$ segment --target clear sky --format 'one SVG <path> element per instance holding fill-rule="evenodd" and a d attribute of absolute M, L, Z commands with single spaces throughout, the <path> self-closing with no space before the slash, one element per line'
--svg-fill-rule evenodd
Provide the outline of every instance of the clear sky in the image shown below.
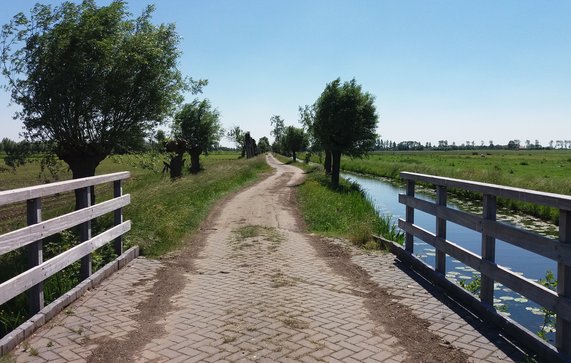
<path fill-rule="evenodd" d="M 376 96 L 377 109 L 380 117 L 378 131 L 382 138 L 397 141 L 412 140 L 435 143 L 443 139 L 460 144 L 466 141 L 506 143 L 511 139 L 538 140 L 545 145 L 551 140 L 571 139 L 571 1 L 482 0 L 471 1 L 291 0 L 201 0 L 130 0 L 129 7 L 137 16 L 148 3 L 156 3 L 155 23 L 175 23 L 182 38 L 180 68 L 186 76 L 209 79 L 209 84 L 204 93 L 220 111 L 225 129 L 235 125 L 251 132 L 253 137 L 270 136 L 270 117 L 274 114 L 282 116 L 288 125 L 298 125 L 298 105 L 313 104 L 327 83 L 338 77 L 345 81 L 355 77 L 365 90 Z M 3 89 L 0 93 L 0 137 L 18 138 L 22 123 L 11 118 L 17 106 L 8 107 L 9 95 Z M 1 3 L 0 23 L 5 24 L 16 12 L 27 12 L 37 0 L 5 1 Z M 56 5 L 60 1 L 45 1 Z M 110 3 L 99 0 L 98 5 Z"/>

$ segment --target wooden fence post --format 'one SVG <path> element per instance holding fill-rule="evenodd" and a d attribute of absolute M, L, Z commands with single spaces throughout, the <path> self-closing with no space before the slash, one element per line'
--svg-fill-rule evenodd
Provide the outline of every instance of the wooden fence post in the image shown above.
<path fill-rule="evenodd" d="M 114 248 L 115 252 L 119 257 L 123 252 L 123 243 L 121 235 L 114 240 Z M 114 198 L 122 197 L 122 184 L 121 180 L 113 181 L 114 193 Z M 114 211 L 114 226 L 120 225 L 123 221 L 123 217 L 122 208 L 119 208 Z"/>
<path fill-rule="evenodd" d="M 32 287 L 27 291 L 28 311 L 31 315 L 35 314 L 41 310 L 44 306 L 44 300 L 43 283 L 41 282 Z M 43 244 L 42 240 L 38 240 L 27 246 L 27 269 L 29 269 L 39 265 L 43 262 Z M 36 198 L 34 199 L 27 200 L 27 224 L 30 225 L 36 224 L 41 222 L 41 198 Z"/>
<path fill-rule="evenodd" d="M 436 249 L 435 260 L 435 271 L 444 274 L 446 273 L 446 255 L 443 251 Z M 446 219 L 442 218 L 436 217 L 436 236 L 446 241 Z M 447 202 L 447 190 L 446 186 L 437 185 L 437 193 L 436 204 L 440 206 L 446 206 Z"/>
<path fill-rule="evenodd" d="M 495 238 L 487 234 L 487 231 L 484 224 L 482 230 L 482 259 L 494 263 L 495 261 Z M 482 274 L 481 277 L 480 300 L 487 305 L 493 306 L 494 292 L 494 280 Z M 483 194 L 483 222 L 488 221 L 496 221 L 496 213 L 497 209 L 496 202 L 496 195 Z"/>
<path fill-rule="evenodd" d="M 92 257 L 91 253 L 81 258 L 80 279 L 84 280 L 89 277 L 92 273 Z M 89 220 L 79 225 L 79 232 L 80 242 L 83 242 L 91 238 L 91 221 Z M 91 203 L 91 186 L 86 186 L 88 187 L 81 188 L 80 207 L 83 208 L 89 207 Z"/>
<path fill-rule="evenodd" d="M 559 350 L 561 352 L 571 357 L 571 321 L 565 320 L 557 316 L 556 323 L 556 346 Z M 558 264 L 558 272 L 557 276 L 558 282 L 557 287 L 557 291 L 560 296 L 571 298 L 571 266 L 560 262 Z M 559 238 L 561 243 L 571 244 L 571 211 L 564 210 L 560 210 L 559 229 Z"/>
<path fill-rule="evenodd" d="M 414 248 L 414 235 L 407 232 L 405 235 L 405 250 L 413 254 Z M 415 181 L 408 179 L 406 183 L 406 195 L 414 198 L 415 192 Z M 414 223 L 414 208 L 407 205 L 406 208 L 406 222 L 412 224 Z"/>

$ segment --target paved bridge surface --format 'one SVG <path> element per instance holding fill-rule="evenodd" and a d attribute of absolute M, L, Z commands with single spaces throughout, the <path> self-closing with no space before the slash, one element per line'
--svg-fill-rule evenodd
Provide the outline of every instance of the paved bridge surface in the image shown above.
<path fill-rule="evenodd" d="M 293 198 L 294 188 L 304 179 L 300 169 L 280 164 L 269 155 L 268 162 L 277 170 L 270 177 L 227 199 L 210 217 L 197 238 L 180 251 L 159 260 L 139 258 L 92 290 L 47 324 L 13 352 L 12 357 L 18 362 L 112 362 L 116 361 L 139 362 L 223 361 L 336 362 L 469 361 L 480 362 L 521 361 L 524 356 L 492 328 L 463 310 L 422 280 L 390 254 L 368 254 L 335 240 L 324 240 L 304 233 Z"/>

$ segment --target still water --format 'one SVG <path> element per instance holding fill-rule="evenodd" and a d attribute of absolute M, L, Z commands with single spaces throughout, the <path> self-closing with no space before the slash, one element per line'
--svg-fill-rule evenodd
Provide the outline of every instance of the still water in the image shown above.
<path fill-rule="evenodd" d="M 496 244 L 496 263 L 530 279 L 537 280 L 544 278 L 547 271 L 556 272 L 556 263 L 551 260 L 507 243 L 497 239 Z M 384 179 L 372 178 L 354 174 L 344 173 L 343 177 L 358 183 L 369 196 L 379 212 L 384 215 L 390 215 L 395 223 L 400 218 L 405 218 L 405 205 L 398 203 L 398 194 L 405 193 L 404 185 L 399 185 Z M 544 321 L 544 317 L 538 305 L 496 282 L 495 289 L 494 302 L 496 307 L 501 309 L 514 320 L 518 322 L 534 333 L 539 331 Z M 479 233 L 447 221 L 447 239 L 481 256 L 481 237 Z M 545 235 L 552 235 L 557 232 L 557 227 L 531 217 L 513 216 L 498 210 L 497 219 L 505 223 L 532 230 Z M 446 267 L 446 274 L 447 278 L 458 283 L 462 280 L 468 283 L 480 274 L 476 271 L 451 257 L 447 256 Z M 433 267 L 435 262 L 435 251 L 433 247 L 419 239 L 415 238 L 414 245 L 414 254 Z M 415 224 L 425 229 L 435 233 L 436 220 L 434 216 L 415 210 Z M 481 214 L 481 207 L 473 204 L 449 198 L 448 207 Z M 428 189 L 424 190 L 416 186 L 416 198 L 435 201 L 435 191 Z M 553 334 L 548 334 L 548 338 L 553 339 Z"/>

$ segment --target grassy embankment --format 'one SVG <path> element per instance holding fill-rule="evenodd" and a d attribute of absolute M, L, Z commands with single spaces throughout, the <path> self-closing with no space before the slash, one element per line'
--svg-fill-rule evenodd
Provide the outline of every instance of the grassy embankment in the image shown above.
<path fill-rule="evenodd" d="M 161 173 L 163 157 L 150 155 L 133 155 L 113 156 L 105 160 L 97 170 L 97 175 L 126 170 L 132 172 L 132 177 L 124 183 L 123 192 L 131 194 L 131 203 L 124 211 L 124 218 L 132 220 L 133 228 L 125 237 L 125 246 L 139 245 L 144 255 L 156 257 L 180 247 L 197 228 L 215 202 L 231 192 L 254 181 L 263 173 L 271 171 L 263 157 L 237 160 L 238 154 L 214 153 L 201 158 L 204 170 L 196 175 L 186 175 L 181 179 L 173 181 Z M 16 170 L 14 174 L 5 172 L 0 175 L 0 189 L 5 190 L 42 183 L 43 179 L 38 179 L 39 167 L 38 163 L 30 163 Z M 77 283 L 79 269 L 77 263 L 47 280 L 44 285 L 46 302 L 52 301 Z M 19 325 L 26 318 L 24 296 L 19 296 L 0 307 L 0 336 Z M 4 281 L 24 270 L 24 251 L 18 250 L 0 257 L 0 282 Z M 47 259 L 78 243 L 74 233 L 69 231 L 44 240 L 44 258 Z M 2 218 L 0 225 L 0 234 L 24 226 L 25 216 L 25 206 L 20 204 L 19 209 L 0 207 Z M 71 211 L 74 205 L 73 193 L 65 193 L 57 199 L 44 201 L 43 206 L 45 211 L 44 220 L 50 217 Z M 112 249 L 103 247 L 94 256 L 94 270 L 98 268 L 114 257 Z M 109 215 L 97 219 L 92 226 L 96 231 L 110 227 L 113 217 Z M 97 201 L 102 201 L 111 197 L 111 186 L 105 186 L 96 190 Z M 61 180 L 70 179 L 70 175 L 66 168 L 62 168 L 59 174 Z"/>
<path fill-rule="evenodd" d="M 571 195 L 571 150 L 521 150 L 517 151 L 499 150 L 485 151 L 451 151 L 377 152 L 361 159 L 342 158 L 341 169 L 347 171 L 400 180 L 399 173 L 405 171 L 428 174 L 509 186 L 554 193 Z M 558 222 L 558 210 L 532 204 L 500 199 L 498 204 L 516 211 L 522 211 L 554 222 Z M 456 192 L 459 196 L 474 199 L 481 198 L 479 194 L 461 193 Z M 317 161 L 316 156 L 312 157 Z"/>
<path fill-rule="evenodd" d="M 333 189 L 328 178 L 324 175 L 322 166 L 309 165 L 298 162 L 294 164 L 291 159 L 274 154 L 280 161 L 300 167 L 307 172 L 306 181 L 298 188 L 298 198 L 302 215 L 310 231 L 327 236 L 343 237 L 349 239 L 355 245 L 369 249 L 379 249 L 379 244 L 371 239 L 372 234 L 380 235 L 395 241 L 402 242 L 402 234 L 398 233 L 388 216 L 379 216 L 372 203 L 357 185 L 342 180 L 339 189 Z"/>

